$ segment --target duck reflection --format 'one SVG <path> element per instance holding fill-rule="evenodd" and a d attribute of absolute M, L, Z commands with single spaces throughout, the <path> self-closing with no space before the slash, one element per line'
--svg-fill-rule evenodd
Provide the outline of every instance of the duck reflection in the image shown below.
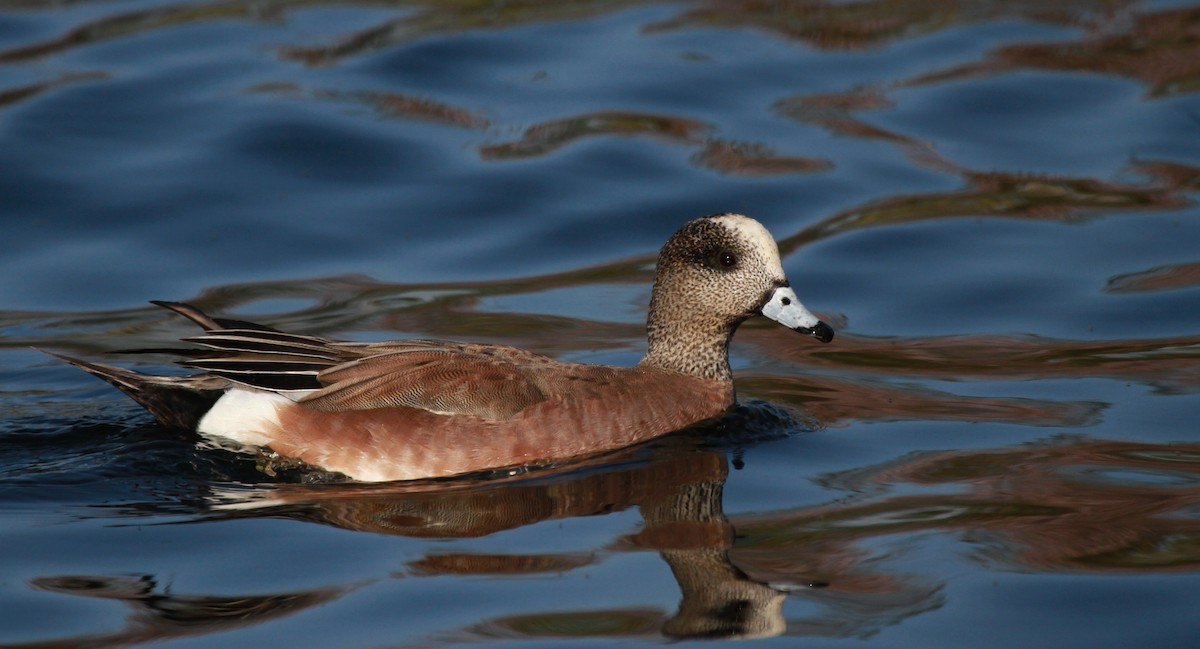
<path fill-rule="evenodd" d="M 107 634 L 91 634 L 41 642 L 5 646 L 18 646 L 24 649 L 82 647 L 97 649 L 128 646 L 198 635 L 204 635 L 262 623 L 328 602 L 341 596 L 351 588 L 326 588 L 286 593 L 228 596 L 174 594 L 161 588 L 152 575 L 89 576 L 85 574 L 37 578 L 31 582 L 34 588 L 50 592 L 107 599 L 125 603 L 132 611 L 121 630 Z"/>
<path fill-rule="evenodd" d="M 486 629 L 502 628 L 536 635 L 557 624 L 577 625 L 590 617 L 590 626 L 615 624 L 615 634 L 661 634 L 671 637 L 758 637 L 776 635 L 786 630 L 781 608 L 788 591 L 750 578 L 728 559 L 735 534 L 722 509 L 722 492 L 728 473 L 726 452 L 709 444 L 732 428 L 744 433 L 747 419 L 765 418 L 777 437 L 782 423 L 778 409 L 740 406 L 722 422 L 565 467 L 537 469 L 515 475 L 499 474 L 378 485 L 334 482 L 213 489 L 203 519 L 288 518 L 360 532 L 421 538 L 475 538 L 548 520 L 601 515 L 638 507 L 644 523 L 638 532 L 614 542 L 612 551 L 658 551 L 677 579 L 682 595 L 678 610 L 670 616 L 653 609 L 591 611 L 578 615 L 551 611 L 489 621 L 457 632 L 472 637 L 494 635 Z M 36 578 L 31 586 L 51 592 L 119 600 L 133 609 L 122 630 L 111 634 L 79 636 L 30 646 L 128 646 L 261 623 L 339 598 L 363 585 L 230 597 L 175 593 L 158 589 L 154 576 L 65 575 Z M 556 574 L 598 563 L 609 549 L 577 553 L 515 554 L 449 553 L 433 551 L 408 562 L 403 576 Z M 260 459 L 260 468 L 279 472 L 296 471 L 310 480 L 330 479 L 327 474 L 307 474 L 291 465 L 272 466 Z"/>
<path fill-rule="evenodd" d="M 735 532 L 723 512 L 722 496 L 728 470 L 725 452 L 705 447 L 701 441 L 712 429 L 676 436 L 569 467 L 568 475 L 554 470 L 510 477 L 486 476 L 463 480 L 442 480 L 389 485 L 342 485 L 322 489 L 290 484 L 262 493 L 262 500 L 242 500 L 230 506 L 223 516 L 284 516 L 363 532 L 431 538 L 473 538 L 548 520 L 601 515 L 637 507 L 644 523 L 640 531 L 619 541 L 616 550 L 656 550 L 669 566 L 683 594 L 676 614 L 657 623 L 667 637 L 760 637 L 777 635 L 787 628 L 781 611 L 787 589 L 752 579 L 729 560 Z M 408 563 L 409 570 L 418 575 L 479 575 L 552 574 L 589 565 L 599 560 L 597 553 L 519 555 L 459 553 L 432 553 Z M 527 616 L 490 622 L 484 627 L 535 628 L 541 625 Z M 630 619 L 630 611 L 607 611 L 609 618 Z M 642 620 L 634 628 L 647 626 L 644 611 L 632 617 Z"/>
<path fill-rule="evenodd" d="M 446 552 L 433 545 L 407 563 L 400 577 L 552 575 L 597 565 L 612 553 L 653 551 L 668 565 L 681 592 L 677 610 L 668 614 L 651 607 L 531 611 L 469 623 L 425 643 L 489 643 L 500 638 L 636 637 L 701 638 L 792 636 L 870 637 L 882 628 L 944 605 L 946 596 L 936 564 L 922 571 L 919 548 L 927 539 L 956 539 L 963 554 L 1001 570 L 1103 574 L 1192 571 L 1199 569 L 1200 445 L 1116 442 L 1073 436 L 1008 448 L 915 453 L 889 462 L 819 477 L 822 486 L 850 496 L 819 505 L 726 517 L 722 493 L 729 474 L 727 452 L 710 444 L 740 427 L 727 421 L 704 430 L 675 436 L 578 465 L 523 474 L 384 485 L 292 484 L 213 494 L 214 506 L 205 516 L 217 519 L 280 517 L 376 534 L 438 539 L 479 537 L 535 523 L 638 509 L 643 521 L 638 530 L 589 551 L 527 554 Z M 123 630 L 26 646 L 126 646 L 262 623 L 349 596 L 365 584 L 257 595 L 223 596 L 178 594 L 157 588 L 153 577 L 74 576 L 39 577 L 32 585 L 42 590 L 118 600 L 133 608 Z M 787 601 L 815 612 L 783 614 Z"/>

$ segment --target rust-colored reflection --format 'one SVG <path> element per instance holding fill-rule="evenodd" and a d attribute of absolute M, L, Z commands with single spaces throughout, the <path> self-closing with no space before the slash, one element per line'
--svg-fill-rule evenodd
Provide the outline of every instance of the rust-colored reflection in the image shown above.
<path fill-rule="evenodd" d="M 1133 169 L 1149 175 L 1148 182 L 1137 184 L 1053 175 L 998 172 L 986 173 L 962 172 L 967 185 L 954 191 L 894 196 L 855 207 L 833 215 L 779 242 L 781 252 L 790 253 L 805 244 L 856 230 L 928 221 L 933 219 L 989 217 L 1029 219 L 1073 223 L 1104 214 L 1135 213 L 1183 208 L 1193 203 L 1188 193 L 1194 191 L 1194 184 L 1200 176 L 1200 168 L 1150 162 L 1133 164 Z"/>
<path fill-rule="evenodd" d="M 467 109 L 424 97 L 403 94 L 371 91 L 351 91 L 328 89 L 306 90 L 296 83 L 266 83 L 248 87 L 248 92 L 306 99 L 312 98 L 361 105 L 369 108 L 382 118 L 414 120 L 467 129 L 482 130 L 489 126 L 489 121 Z"/>
<path fill-rule="evenodd" d="M 855 116 L 856 112 L 890 108 L 895 104 L 883 94 L 881 90 L 873 88 L 856 88 L 846 92 L 797 96 L 776 101 L 773 108 L 776 113 L 799 122 L 817 125 L 839 136 L 880 142 L 898 147 L 911 162 L 938 172 L 958 175 L 966 173 L 965 169 L 941 156 L 929 142 L 875 125 L 864 119 Z"/>
<path fill-rule="evenodd" d="M 736 379 L 740 390 L 761 398 L 804 407 L 820 420 L 831 425 L 841 421 L 943 420 L 1008 422 L 1037 426 L 1074 427 L 1092 424 L 1105 403 L 957 396 L 938 392 L 925 385 L 911 386 L 913 380 L 983 381 L 1104 378 L 1145 385 L 1163 394 L 1192 393 L 1200 389 L 1200 336 L 1086 341 L 1060 340 L 1031 336 L 970 335 L 895 339 L 840 336 L 837 350 L 813 349 L 787 337 L 776 337 L 765 329 L 753 328 L 739 332 L 739 340 L 769 350 L 760 354 L 802 367 L 823 369 L 837 374 L 814 373 L 799 381 L 776 376 L 743 373 Z"/>
<path fill-rule="evenodd" d="M 1200 286 L 1200 261 L 1191 263 L 1167 265 L 1136 272 L 1119 275 L 1111 278 L 1104 290 L 1111 293 L 1132 293 L 1170 290 Z"/>
<path fill-rule="evenodd" d="M 485 160 L 526 158 L 546 154 L 579 139 L 595 135 L 618 136 L 648 135 L 679 143 L 695 143 L 702 134 L 708 131 L 711 127 L 699 121 L 666 115 L 626 112 L 595 112 L 541 123 L 527 129 L 518 141 L 480 147 L 480 154 Z"/>
<path fill-rule="evenodd" d="M 922 373 L 963 378 L 1004 377 L 1024 379 L 1105 377 L 1147 384 L 1192 389 L 1200 382 L 1200 335 L 1153 339 L 1131 339 L 1088 341 L 1066 341 L 1033 337 L 960 336 L 914 340 L 914 348 L 898 354 L 902 358 L 912 352 L 906 365 Z M 894 360 L 898 350 L 884 342 Z M 985 348 L 996 344 L 990 351 Z"/>
<path fill-rule="evenodd" d="M 538 123 L 526 129 L 518 141 L 480 146 L 479 152 L 484 160 L 511 160 L 545 155 L 581 139 L 598 136 L 613 137 L 649 136 L 665 142 L 699 148 L 689 159 L 696 166 L 729 175 L 748 176 L 766 176 L 822 172 L 834 167 L 830 161 L 818 158 L 780 155 L 766 144 L 713 138 L 709 136 L 715 126 L 696 120 L 678 116 L 622 112 L 596 112 Z"/>
<path fill-rule="evenodd" d="M 0 64 L 20 62 L 63 53 L 74 48 L 192 23 L 205 22 L 219 19 L 265 17 L 269 10 L 267 6 L 260 7 L 263 11 L 256 10 L 252 2 L 218 2 L 207 4 L 193 4 L 151 7 L 147 9 L 115 14 L 87 21 L 66 31 L 58 36 L 30 44 L 0 50 Z M 51 2 L 50 9 L 62 6 Z"/>
<path fill-rule="evenodd" d="M 63 73 L 53 80 L 8 89 L 0 90 L 0 109 L 8 106 L 42 94 L 50 90 L 69 84 L 85 81 L 92 81 L 106 79 L 109 75 L 98 72 Z"/>
<path fill-rule="evenodd" d="M 344 595 L 352 587 L 319 589 L 293 592 L 228 596 L 179 594 L 161 587 L 153 576 L 64 575 L 34 579 L 31 586 L 37 589 L 61 594 L 98 598 L 122 602 L 131 610 L 122 628 L 114 632 L 92 634 L 17 645 L 0 645 L 36 649 L 79 647 L 101 648 L 130 646 L 222 632 L 263 623 L 316 607 Z"/>
<path fill-rule="evenodd" d="M 971 542 L 964 549 L 970 556 L 1006 569 L 1099 573 L 1192 572 L 1200 566 L 1200 444 L 1158 444 L 1065 438 L 1049 443 L 997 449 L 918 453 L 890 463 L 822 477 L 823 484 L 860 495 L 848 501 L 819 507 L 734 517 L 733 524 L 745 538 L 736 548 L 732 559 L 756 580 L 823 577 L 834 591 L 847 586 L 841 576 L 853 567 L 871 563 L 873 556 L 859 548 L 862 542 L 883 537 L 935 531 Z"/>
<path fill-rule="evenodd" d="M 1015 18 L 1057 25 L 1092 27 L 1125 13 L 1133 2 L 1104 0 L 1074 0 L 1057 3 L 959 0 L 911 1 L 870 0 L 852 3 L 797 0 L 770 3 L 720 0 L 682 4 L 678 16 L 643 26 L 647 32 L 692 28 L 756 28 L 763 32 L 829 49 L 863 49 L 983 22 Z M 483 30 L 494 30 L 529 24 L 587 20 L 626 9 L 635 3 L 624 0 L 589 0 L 567 3 L 549 3 L 536 0 L 512 0 L 500 6 L 481 0 L 451 3 L 422 0 L 385 0 L 372 5 L 402 9 L 403 15 L 338 37 L 326 45 L 296 44 L 280 47 L 279 56 L 309 65 L 333 65 L 348 57 L 359 56 L 423 37 Z M 278 19 L 287 12 L 307 8 L 357 4 L 340 0 L 292 0 L 284 2 L 256 2 L 252 0 L 221 0 L 127 11 L 90 20 L 44 41 L 0 51 L 0 63 L 21 61 L 60 53 L 69 49 L 187 24 L 235 19 L 248 21 Z M 1135 33 L 1161 38 L 1143 41 L 1143 46 L 1187 44 L 1190 15 L 1185 9 L 1148 14 L 1135 20 Z M 61 7 L 59 3 L 31 2 L 25 6 Z"/>
<path fill-rule="evenodd" d="M 897 385 L 875 380 L 850 380 L 820 377 L 809 378 L 802 382 L 779 380 L 773 377 L 749 377 L 739 383 L 740 389 L 772 402 L 805 408 L 817 420 L 828 427 L 843 427 L 852 422 L 875 422 L 910 421 L 980 423 L 1001 423 L 1048 428 L 1080 428 L 1096 424 L 1108 404 L 1097 401 L 1065 401 L 1049 399 L 975 396 L 966 397 L 910 384 Z"/>
<path fill-rule="evenodd" d="M 1004 46 L 991 54 L 986 60 L 924 75 L 908 81 L 905 85 L 914 85 L 1003 73 L 1019 69 L 1042 69 L 1109 74 L 1136 79 L 1149 87 L 1148 96 L 1153 97 L 1172 96 L 1200 91 L 1200 7 L 1184 7 L 1153 12 L 1132 13 L 1126 28 L 1119 31 L 1099 30 L 1081 40 L 1041 43 L 1027 43 Z"/>
<path fill-rule="evenodd" d="M 499 29 L 542 22 L 582 21 L 626 8 L 632 4 L 629 0 L 584 0 L 566 3 L 535 0 L 512 0 L 501 5 L 481 0 L 450 3 L 426 0 L 396 1 L 391 4 L 411 11 L 405 18 L 389 20 L 338 38 L 332 43 L 324 45 L 297 45 L 280 48 L 280 56 L 314 66 L 335 64 L 346 58 L 388 48 L 413 39 L 434 35 L 458 33 L 467 31 Z"/>
<path fill-rule="evenodd" d="M 782 174 L 811 173 L 830 170 L 834 165 L 825 159 L 778 155 L 767 145 L 759 143 L 751 143 L 714 139 L 706 140 L 702 149 L 692 156 L 691 161 L 697 166 L 712 169 L 725 174 L 747 176 L 766 176 Z"/>
<path fill-rule="evenodd" d="M 711 0 L 692 7 L 685 7 L 677 17 L 652 25 L 647 29 L 656 31 L 698 27 L 750 27 L 785 38 L 799 40 L 823 49 L 856 50 L 883 46 L 889 42 L 920 37 L 950 28 L 990 21 L 1015 18 L 1065 25 L 1087 24 L 1093 12 L 1106 13 L 1117 11 L 1128 3 L 1099 0 L 1072 0 L 1050 4 L 1038 2 L 1010 2 L 1002 0 L 975 2 L 964 0 L 912 0 L 899 2 L 888 0 L 867 0 L 859 2 L 827 2 L 812 0 L 786 0 L 782 2 L 766 2 Z"/>

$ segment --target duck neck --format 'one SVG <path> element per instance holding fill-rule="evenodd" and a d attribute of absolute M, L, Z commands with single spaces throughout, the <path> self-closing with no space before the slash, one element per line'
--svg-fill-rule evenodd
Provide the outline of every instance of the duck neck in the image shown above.
<path fill-rule="evenodd" d="M 662 312 L 662 305 L 652 300 L 647 328 L 648 334 L 648 351 L 638 365 L 653 367 L 682 373 L 710 380 L 733 383 L 728 357 L 728 347 L 733 328 L 728 322 L 682 321 L 655 317 Z M 667 311 L 673 313 L 686 313 L 686 311 Z"/>

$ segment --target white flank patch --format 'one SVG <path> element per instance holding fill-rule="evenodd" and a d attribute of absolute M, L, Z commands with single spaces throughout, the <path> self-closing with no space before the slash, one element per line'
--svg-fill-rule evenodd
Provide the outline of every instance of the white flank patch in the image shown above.
<path fill-rule="evenodd" d="M 225 393 L 204 416 L 200 421 L 197 429 L 199 433 L 225 438 L 245 445 L 258 446 L 270 445 L 271 440 L 265 433 L 278 425 L 278 416 L 277 407 L 293 403 L 291 399 L 275 393 L 234 388 Z"/>
<path fill-rule="evenodd" d="M 785 279 L 778 250 L 778 245 L 770 233 L 762 224 L 752 218 L 736 214 L 726 214 L 712 219 L 735 232 L 753 248 L 761 251 L 764 261 L 775 273 L 779 280 Z"/>

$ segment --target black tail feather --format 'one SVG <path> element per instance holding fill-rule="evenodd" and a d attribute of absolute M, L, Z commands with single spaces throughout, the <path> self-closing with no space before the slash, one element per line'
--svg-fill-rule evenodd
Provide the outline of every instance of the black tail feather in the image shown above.
<path fill-rule="evenodd" d="M 188 303 L 153 300 L 150 303 L 170 310 L 190 320 L 207 331 L 223 329 L 246 329 L 260 331 L 283 333 L 278 330 L 261 324 L 240 320 L 211 317 Z"/>
<path fill-rule="evenodd" d="M 146 409 L 164 426 L 194 430 L 199 421 L 230 386 L 236 384 L 268 390 L 310 390 L 322 387 L 317 377 L 322 370 L 355 359 L 354 353 L 318 338 L 287 333 L 255 323 L 209 316 L 194 306 L 181 302 L 152 301 L 152 303 L 182 316 L 204 329 L 206 333 L 182 339 L 202 348 L 158 348 L 118 351 L 112 353 L 164 353 L 180 357 L 179 365 L 207 372 L 200 375 L 185 377 L 152 376 L 117 367 L 45 352 L 104 380 L 121 390 Z"/>
<path fill-rule="evenodd" d="M 86 361 L 42 350 L 46 353 L 77 367 L 106 381 L 126 394 L 149 412 L 164 426 L 194 431 L 200 420 L 220 397 L 228 386 L 228 382 L 215 377 L 163 377 L 146 375 L 122 368 Z"/>

